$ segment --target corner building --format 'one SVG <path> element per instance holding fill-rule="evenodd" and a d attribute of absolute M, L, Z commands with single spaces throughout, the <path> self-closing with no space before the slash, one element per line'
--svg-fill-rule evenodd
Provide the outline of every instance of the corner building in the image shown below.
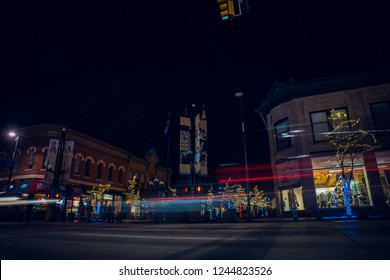
<path fill-rule="evenodd" d="M 385 215 L 389 213 L 390 194 L 390 71 L 386 69 L 363 72 L 324 78 L 302 82 L 279 83 L 275 82 L 264 100 L 256 111 L 262 118 L 267 128 L 271 162 L 273 174 L 275 196 L 277 201 L 277 216 L 288 217 L 292 215 L 292 205 L 297 208 L 299 216 L 314 217 L 345 216 L 345 199 L 341 183 L 340 167 L 335 164 L 336 151 L 334 145 L 330 144 L 326 134 L 332 131 L 328 118 L 332 109 L 346 113 L 349 120 L 360 120 L 359 128 L 374 134 L 380 147 L 373 151 L 357 155 L 353 166 L 346 166 L 347 172 L 352 173 L 350 196 L 353 215 L 361 216 L 372 215 Z"/>

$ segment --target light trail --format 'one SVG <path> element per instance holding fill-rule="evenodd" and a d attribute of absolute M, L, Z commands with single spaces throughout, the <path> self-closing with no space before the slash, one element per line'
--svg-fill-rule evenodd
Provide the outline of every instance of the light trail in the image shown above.
<path fill-rule="evenodd" d="M 0 207 L 3 206 L 11 206 L 16 205 L 20 206 L 20 205 L 39 204 L 53 204 L 58 202 L 58 200 L 56 199 L 39 199 L 27 200 L 21 199 L 18 197 L 2 197 L 4 198 L 0 198 Z"/>

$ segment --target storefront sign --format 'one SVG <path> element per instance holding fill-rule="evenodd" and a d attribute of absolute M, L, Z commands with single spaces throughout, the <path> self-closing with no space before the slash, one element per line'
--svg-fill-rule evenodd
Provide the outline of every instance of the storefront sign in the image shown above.
<path fill-rule="evenodd" d="M 104 194 L 103 197 L 103 199 L 108 200 L 113 200 L 113 195 L 108 194 Z"/>

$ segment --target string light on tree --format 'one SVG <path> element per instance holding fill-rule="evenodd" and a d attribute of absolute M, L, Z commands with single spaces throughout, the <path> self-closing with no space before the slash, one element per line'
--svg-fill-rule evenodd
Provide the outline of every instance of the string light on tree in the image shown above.
<path fill-rule="evenodd" d="M 336 154 L 335 159 L 341 171 L 341 175 L 343 182 L 343 190 L 345 201 L 346 213 L 350 218 L 352 214 L 350 192 L 356 156 L 373 150 L 381 147 L 378 144 L 374 134 L 368 132 L 359 128 L 358 125 L 360 121 L 359 119 L 355 120 L 349 120 L 347 115 L 344 111 L 332 109 L 328 119 L 332 129 L 333 130 L 325 135 L 329 138 L 329 142 L 336 147 Z M 348 177 L 346 170 L 347 166 L 350 171 Z"/>

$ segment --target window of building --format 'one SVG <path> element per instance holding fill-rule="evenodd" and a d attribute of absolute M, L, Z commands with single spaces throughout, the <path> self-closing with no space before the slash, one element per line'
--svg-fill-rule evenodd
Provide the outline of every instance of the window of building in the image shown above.
<path fill-rule="evenodd" d="M 119 169 L 118 174 L 118 183 L 122 183 L 123 170 L 121 169 Z"/>
<path fill-rule="evenodd" d="M 97 167 L 97 179 L 102 179 L 102 173 L 103 163 L 100 162 Z"/>
<path fill-rule="evenodd" d="M 390 135 L 389 128 L 390 130 L 390 101 L 385 102 L 377 103 L 370 104 L 371 111 L 376 131 L 377 135 Z"/>
<path fill-rule="evenodd" d="M 111 181 L 112 182 L 113 168 L 113 166 L 110 166 L 108 172 L 108 181 Z"/>
<path fill-rule="evenodd" d="M 44 153 L 43 158 L 41 169 L 45 169 L 47 167 L 48 159 L 48 149 L 45 149 L 43 153 Z"/>
<path fill-rule="evenodd" d="M 317 200 L 317 204 L 319 208 L 332 208 L 345 207 L 345 195 L 343 189 L 343 182 L 341 169 L 332 157 L 322 157 L 320 158 L 316 158 L 312 160 L 313 166 L 313 172 L 315 188 Z M 345 174 L 346 178 L 351 178 L 350 185 L 350 192 L 351 206 L 364 207 L 373 205 L 371 197 L 370 189 L 364 164 L 362 155 L 357 155 L 356 159 L 354 160 L 353 169 L 350 163 L 345 166 Z M 353 174 L 351 174 L 351 170 L 353 170 Z"/>
<path fill-rule="evenodd" d="M 85 170 L 84 175 L 88 177 L 90 176 L 91 160 L 89 159 L 87 159 L 85 165 Z"/>
<path fill-rule="evenodd" d="M 129 170 L 129 179 L 132 180 L 133 178 L 133 171 L 131 170 Z"/>
<path fill-rule="evenodd" d="M 34 165 L 35 155 L 35 149 L 33 148 L 32 147 L 29 151 L 28 169 L 32 169 L 33 165 Z"/>
<path fill-rule="evenodd" d="M 275 124 L 275 134 L 276 144 L 277 150 L 279 150 L 290 147 L 291 145 L 291 137 L 289 133 L 290 129 L 289 126 L 289 122 L 287 118 L 280 121 Z"/>
<path fill-rule="evenodd" d="M 332 131 L 331 125 L 329 121 L 329 117 L 331 112 L 331 110 L 324 110 L 326 111 L 311 112 L 310 114 L 314 141 L 317 142 L 328 141 L 327 134 L 328 133 Z M 348 116 L 346 108 L 338 108 L 340 109 L 336 109 L 336 111 L 345 112 Z"/>
<path fill-rule="evenodd" d="M 390 167 L 389 156 L 390 156 L 388 151 L 377 151 L 376 153 L 375 151 L 376 159 L 376 160 L 378 164 L 378 169 L 385 199 L 386 206 L 390 206 Z"/>
<path fill-rule="evenodd" d="M 305 210 L 303 199 L 303 197 L 302 186 L 294 186 L 296 187 L 283 188 L 282 191 L 282 200 L 283 212 L 287 212 L 291 211 L 295 209 L 299 211 L 304 210 Z"/>
<path fill-rule="evenodd" d="M 74 170 L 72 171 L 76 174 L 80 174 L 80 170 L 81 158 L 77 156 L 75 159 L 74 166 Z"/>

